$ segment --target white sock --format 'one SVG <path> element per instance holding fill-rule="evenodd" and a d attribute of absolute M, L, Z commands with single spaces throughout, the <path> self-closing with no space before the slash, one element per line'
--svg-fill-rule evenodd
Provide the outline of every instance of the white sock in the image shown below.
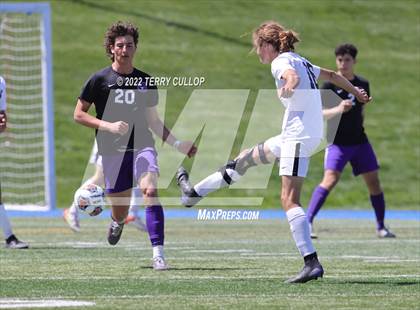
<path fill-rule="evenodd" d="M 163 246 L 161 245 L 157 245 L 159 246 L 154 246 L 152 247 L 153 251 L 153 258 L 158 257 L 164 257 L 164 253 Z"/>
<path fill-rule="evenodd" d="M 0 203 L 0 224 L 1 228 L 3 231 L 4 239 L 6 239 L 10 237 L 13 234 L 10 222 L 7 216 L 7 214 L 3 204 Z"/>
<path fill-rule="evenodd" d="M 142 194 L 140 188 L 136 187 L 134 188 L 132 188 L 131 196 L 129 213 L 137 217 L 138 217 L 139 208 L 142 203 Z"/>
<path fill-rule="evenodd" d="M 92 183 L 92 178 L 90 178 L 84 182 L 80 187 L 81 188 L 87 185 Z"/>
<path fill-rule="evenodd" d="M 304 211 L 301 207 L 296 207 L 287 211 L 286 213 L 294 241 L 302 257 L 306 256 L 315 252 L 310 235 L 310 230 L 308 221 Z"/>
<path fill-rule="evenodd" d="M 69 213 L 71 214 L 75 214 L 77 215 L 79 210 L 78 209 L 78 208 L 74 202 L 69 208 Z"/>
<path fill-rule="evenodd" d="M 229 186 L 229 185 L 223 178 L 223 176 L 221 172 L 217 171 L 209 176 L 202 180 L 194 186 L 194 190 L 202 197 L 206 196 L 210 193 L 215 191 L 221 188 Z M 226 169 L 227 174 L 230 176 L 233 181 L 232 184 L 240 179 L 241 176 L 234 170 L 232 169 Z"/>

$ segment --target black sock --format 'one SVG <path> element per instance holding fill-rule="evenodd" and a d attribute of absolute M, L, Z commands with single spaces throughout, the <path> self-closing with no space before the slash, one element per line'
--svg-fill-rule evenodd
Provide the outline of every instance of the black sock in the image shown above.
<path fill-rule="evenodd" d="M 192 198 L 201 198 L 200 194 L 199 196 L 198 194 L 192 186 L 189 192 L 188 191 L 188 196 Z"/>
<path fill-rule="evenodd" d="M 313 260 L 317 260 L 318 259 L 317 257 L 317 253 L 315 252 L 313 253 L 308 255 L 304 257 L 304 261 L 306 265 L 307 264 L 313 261 Z"/>
<path fill-rule="evenodd" d="M 17 240 L 16 236 L 13 234 L 6 239 L 6 243 L 8 244 L 12 241 Z"/>

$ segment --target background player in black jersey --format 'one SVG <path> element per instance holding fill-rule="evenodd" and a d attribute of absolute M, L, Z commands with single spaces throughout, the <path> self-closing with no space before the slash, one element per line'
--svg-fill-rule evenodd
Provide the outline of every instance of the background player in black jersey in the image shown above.
<path fill-rule="evenodd" d="M 396 236 L 384 225 L 385 207 L 384 195 L 379 181 L 378 172 L 379 167 L 376 156 L 364 130 L 363 123 L 363 103 L 360 103 L 353 95 L 338 87 L 328 82 L 323 85 L 323 89 L 330 89 L 344 100 L 336 107 L 324 106 L 323 114 L 328 120 L 329 125 L 333 122 L 337 122 L 337 117 L 341 117 L 336 135 L 327 137 L 330 144 L 325 151 L 324 172 L 323 180 L 315 189 L 312 195 L 307 212 L 311 228 L 311 238 L 317 238 L 312 225 L 314 218 L 323 205 L 328 195 L 337 183 L 346 164 L 350 162 L 354 176 L 362 175 L 370 194 L 370 198 L 372 206 L 375 212 L 377 224 L 377 236 L 383 238 L 392 238 Z M 348 79 L 353 85 L 366 90 L 370 96 L 369 82 L 365 79 L 359 76 L 354 73 L 354 66 L 356 62 L 357 48 L 351 44 L 344 44 L 336 47 L 335 52 L 337 69 L 337 73 Z"/>
<path fill-rule="evenodd" d="M 190 156 L 195 155 L 196 149 L 192 142 L 187 141 L 183 142 L 176 139 L 164 125 L 159 117 L 156 107 L 158 101 L 157 90 L 155 86 L 150 86 L 148 82 L 151 76 L 133 67 L 133 60 L 137 47 L 139 34 L 137 27 L 129 23 L 118 22 L 110 26 L 105 35 L 105 50 L 112 61 L 112 65 L 95 73 L 86 83 L 78 100 L 74 114 L 75 121 L 83 125 L 96 129 L 96 137 L 99 153 L 102 157 L 102 161 L 105 185 L 105 191 L 112 205 L 112 219 L 108 234 L 108 242 L 113 246 L 119 241 L 128 212 L 131 190 L 134 184 L 138 184 L 143 194 L 143 200 L 146 207 L 146 223 L 153 250 L 153 269 L 158 270 L 164 270 L 168 268 L 164 258 L 163 248 L 164 238 L 164 213 L 158 198 L 157 185 L 159 170 L 152 131 L 164 141 L 173 146 L 179 151 Z M 91 116 L 87 113 L 92 103 L 96 106 L 96 117 Z"/>

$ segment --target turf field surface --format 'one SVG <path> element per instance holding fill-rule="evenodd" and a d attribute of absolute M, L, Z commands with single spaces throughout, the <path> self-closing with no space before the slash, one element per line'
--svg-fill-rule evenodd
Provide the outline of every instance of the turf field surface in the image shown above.
<path fill-rule="evenodd" d="M 32 219 L 14 218 L 15 230 L 31 244 L 30 250 L 0 250 L 0 308 L 11 304 L 10 300 L 56 300 L 78 302 L 91 302 L 95 304 L 80 306 L 92 309 L 137 309 L 141 308 L 156 309 L 221 309 L 309 309 L 413 309 L 417 307 L 420 294 L 420 230 L 419 221 L 387 221 L 399 238 L 386 240 L 376 238 L 374 223 L 369 220 L 320 220 L 315 224 L 319 238 L 314 242 L 326 272 L 323 279 L 300 285 L 284 284 L 284 280 L 298 272 L 303 265 L 290 235 L 288 223 L 284 220 L 261 220 L 248 222 L 230 221 L 199 221 L 192 219 L 168 219 L 166 225 L 166 256 L 171 269 L 162 273 L 151 270 L 151 251 L 147 235 L 129 226 L 125 228 L 121 241 L 115 248 L 106 243 L 107 219 L 83 219 L 81 233 L 77 234 L 70 231 L 61 219 Z"/>

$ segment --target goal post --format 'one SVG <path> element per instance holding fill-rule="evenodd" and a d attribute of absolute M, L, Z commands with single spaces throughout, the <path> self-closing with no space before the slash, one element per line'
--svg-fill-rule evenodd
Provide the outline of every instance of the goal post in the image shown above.
<path fill-rule="evenodd" d="M 35 211 L 47 211 L 55 208 L 56 200 L 54 144 L 53 88 L 51 34 L 51 23 L 50 4 L 45 2 L 22 3 L 17 2 L 13 3 L 0 2 L 0 74 L 6 81 L 6 93 L 8 120 L 8 128 L 0 136 L 0 183 L 3 202 L 7 209 Z"/>

